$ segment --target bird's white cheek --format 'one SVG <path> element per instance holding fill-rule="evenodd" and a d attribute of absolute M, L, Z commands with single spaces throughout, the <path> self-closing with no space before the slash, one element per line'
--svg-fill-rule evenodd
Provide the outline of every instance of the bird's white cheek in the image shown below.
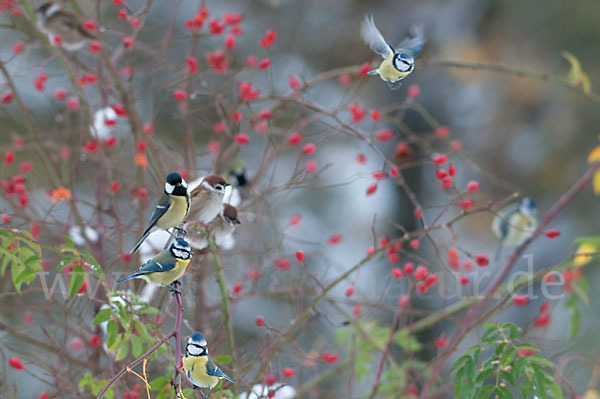
<path fill-rule="evenodd" d="M 175 186 L 172 185 L 167 182 L 166 184 L 165 182 L 165 192 L 169 193 L 167 194 L 172 194 L 174 190 Z"/>

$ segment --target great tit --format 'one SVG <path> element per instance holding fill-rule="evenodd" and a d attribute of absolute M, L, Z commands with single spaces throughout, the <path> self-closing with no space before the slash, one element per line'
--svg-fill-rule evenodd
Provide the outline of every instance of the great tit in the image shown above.
<path fill-rule="evenodd" d="M 495 259 L 499 258 L 503 245 L 519 246 L 533 234 L 538 225 L 538 221 L 537 217 L 538 213 L 535 201 L 528 197 L 524 197 L 519 203 L 512 204 L 500 210 L 494 219 L 491 228 L 493 232 L 500 240 Z"/>
<path fill-rule="evenodd" d="M 244 162 L 239 159 L 234 159 L 229 165 L 227 175 L 228 180 L 233 181 L 234 185 L 240 188 L 245 187 L 248 183 L 247 172 L 245 167 Z"/>
<path fill-rule="evenodd" d="M 38 29 L 47 36 L 51 43 L 59 45 L 67 51 L 76 51 L 82 48 L 88 40 L 97 39 L 94 35 L 83 27 L 78 17 L 74 14 L 68 11 L 61 9 L 61 5 L 57 2 L 50 1 L 42 4 L 36 11 Z"/>
<path fill-rule="evenodd" d="M 210 388 L 205 398 L 208 399 L 211 391 L 218 383 L 222 378 L 236 384 L 236 381 L 224 374 L 221 370 L 208 355 L 207 341 L 200 332 L 196 332 L 187 340 L 185 355 L 183 359 L 183 368 L 189 379 L 199 388 Z"/>
<path fill-rule="evenodd" d="M 238 217 L 238 213 L 236 208 L 229 204 L 224 203 L 222 210 L 219 215 L 208 224 L 206 230 L 202 229 L 197 226 L 191 225 L 187 227 L 189 241 L 192 247 L 200 250 L 206 248 L 208 245 L 205 232 L 206 231 L 213 237 L 215 244 L 219 247 L 221 247 L 228 242 L 235 231 L 236 227 L 241 223 Z"/>
<path fill-rule="evenodd" d="M 138 278 L 157 285 L 167 286 L 174 291 L 178 292 L 180 291 L 168 285 L 179 279 L 185 272 L 192 256 L 192 252 L 189 243 L 182 239 L 176 239 L 168 248 L 160 252 L 154 257 L 150 259 L 146 262 L 132 274 L 126 277 L 117 280 L 117 283 L 129 280 L 134 278 Z"/>
<path fill-rule="evenodd" d="M 191 201 L 191 211 L 188 220 L 193 223 L 201 223 L 207 225 L 220 213 L 225 192 L 225 188 L 230 185 L 221 176 L 215 175 L 208 175 L 202 179 L 199 185 L 194 188 L 190 193 Z"/>
<path fill-rule="evenodd" d="M 387 82 L 389 87 L 393 90 L 398 89 L 401 85 L 400 81 L 409 75 L 414 70 L 414 59 L 421 51 L 424 44 L 423 28 L 422 25 L 412 25 L 410 32 L 412 37 L 404 40 L 395 49 L 382 35 L 377 28 L 375 24 L 372 16 L 365 16 L 361 26 L 361 35 L 365 43 L 369 45 L 371 49 L 383 57 L 384 59 L 378 68 L 368 72 L 369 75 L 379 75 L 381 79 Z"/>
<path fill-rule="evenodd" d="M 176 226 L 185 219 L 188 214 L 190 207 L 190 196 L 187 189 L 187 184 L 178 172 L 172 172 L 167 176 L 163 194 L 160 198 L 153 212 L 147 227 L 142 236 L 138 241 L 130 252 L 131 254 L 135 253 L 143 242 L 152 231 L 154 227 L 164 230 L 168 230 Z"/>

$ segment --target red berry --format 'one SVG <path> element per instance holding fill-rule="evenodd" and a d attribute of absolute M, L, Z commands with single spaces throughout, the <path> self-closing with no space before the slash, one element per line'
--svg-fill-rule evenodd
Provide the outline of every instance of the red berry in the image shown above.
<path fill-rule="evenodd" d="M 14 152 L 7 152 L 5 155 L 5 163 L 8 165 L 12 164 L 14 160 L 15 156 Z"/>
<path fill-rule="evenodd" d="M 408 275 L 412 274 L 412 273 L 414 269 L 414 264 L 411 262 L 406 262 L 404 266 L 404 272 Z"/>
<path fill-rule="evenodd" d="M 523 294 L 517 294 L 513 296 L 512 301 L 513 305 L 518 307 L 522 307 L 527 305 L 529 302 L 529 298 L 527 295 Z"/>
<path fill-rule="evenodd" d="M 392 276 L 396 279 L 400 279 L 404 276 L 403 275 L 402 269 L 398 268 L 393 268 L 391 271 Z"/>
<path fill-rule="evenodd" d="M 14 96 L 12 92 L 6 92 L 2 95 L 1 102 L 3 104 L 7 104 L 11 103 L 14 97 Z"/>
<path fill-rule="evenodd" d="M 257 68 L 260 70 L 264 70 L 269 68 L 271 64 L 271 60 L 267 58 L 260 60 L 257 65 Z"/>
<path fill-rule="evenodd" d="M 81 25 L 82 27 L 87 30 L 96 30 L 98 27 L 95 21 L 91 20 L 86 20 L 81 23 Z"/>
<path fill-rule="evenodd" d="M 466 276 L 461 276 L 459 279 L 459 281 L 461 285 L 465 285 L 469 284 L 469 278 Z"/>
<path fill-rule="evenodd" d="M 20 370 L 24 370 L 25 368 L 23 363 L 20 359 L 15 357 L 11 357 L 10 359 L 9 357 L 9 364 L 13 369 Z"/>
<path fill-rule="evenodd" d="M 410 247 L 415 250 L 419 248 L 420 244 L 418 239 L 414 239 L 410 241 L 409 244 Z"/>
<path fill-rule="evenodd" d="M 378 131 L 376 135 L 377 140 L 384 142 L 387 141 L 391 140 L 393 137 L 393 131 L 389 129 L 383 129 L 379 131 Z"/>
<path fill-rule="evenodd" d="M 340 243 L 342 239 L 342 236 L 338 234 L 334 234 L 329 237 L 327 241 L 329 245 L 336 245 Z"/>
<path fill-rule="evenodd" d="M 374 194 L 377 190 L 378 187 L 376 183 L 374 183 L 368 186 L 366 191 L 366 195 L 370 195 Z"/>
<path fill-rule="evenodd" d="M 274 385 L 275 384 L 277 380 L 275 376 L 271 375 L 267 375 L 265 378 L 265 385 L 270 386 Z"/>
<path fill-rule="evenodd" d="M 249 137 L 247 134 L 241 133 L 239 133 L 234 136 L 234 140 L 238 143 L 242 145 L 247 145 L 249 142 Z"/>
<path fill-rule="evenodd" d="M 548 326 L 551 320 L 550 315 L 549 313 L 545 313 L 541 314 L 536 318 L 534 322 L 534 326 L 542 328 Z"/>
<path fill-rule="evenodd" d="M 311 159 L 306 162 L 305 167 L 306 172 L 311 173 L 315 172 L 318 168 L 318 164 L 316 160 L 312 159 Z"/>
<path fill-rule="evenodd" d="M 453 152 L 458 152 L 462 150 L 462 142 L 459 140 L 453 140 L 450 145 L 450 150 Z"/>
<path fill-rule="evenodd" d="M 20 54 L 23 50 L 23 43 L 19 42 L 13 44 L 12 50 L 13 54 Z"/>
<path fill-rule="evenodd" d="M 367 254 L 368 256 L 372 255 L 375 251 L 375 247 L 374 246 L 370 246 L 367 250 Z"/>
<path fill-rule="evenodd" d="M 25 324 L 32 324 L 34 321 L 34 317 L 33 313 L 29 312 L 25 312 L 23 316 L 23 320 Z"/>
<path fill-rule="evenodd" d="M 242 291 L 243 287 L 241 283 L 235 283 L 233 287 L 233 293 L 236 295 L 240 294 Z"/>
<path fill-rule="evenodd" d="M 287 367 L 283 369 L 283 374 L 286 378 L 290 378 L 294 376 L 295 374 L 295 373 L 294 369 Z"/>
<path fill-rule="evenodd" d="M 329 351 L 324 351 L 321 356 L 321 359 L 326 363 L 334 363 L 338 360 L 339 356 L 338 354 L 332 353 L 327 352 Z"/>
<path fill-rule="evenodd" d="M 410 301 L 410 299 L 409 295 L 405 295 L 407 294 L 399 296 L 398 305 L 399 306 L 403 308 L 407 307 Z"/>
<path fill-rule="evenodd" d="M 49 394 L 46 392 L 42 392 L 44 393 L 40 394 L 39 399 L 49 399 Z"/>
<path fill-rule="evenodd" d="M 2 223 L 5 224 L 10 222 L 11 220 L 11 215 L 7 214 L 3 214 L 1 218 Z"/>
<path fill-rule="evenodd" d="M 453 177 L 456 176 L 456 167 L 454 165 L 450 164 L 448 168 L 448 174 Z"/>
<path fill-rule="evenodd" d="M 300 84 L 298 78 L 293 75 L 290 75 L 288 79 L 288 83 L 291 89 L 294 90 L 298 90 L 300 86 Z"/>
<path fill-rule="evenodd" d="M 380 117 L 380 111 L 376 110 L 372 110 L 370 114 L 371 119 L 375 122 L 379 121 Z"/>
<path fill-rule="evenodd" d="M 410 86 L 409 85 L 407 92 L 407 96 L 410 98 L 417 98 L 420 94 L 420 88 L 418 85 L 414 84 Z"/>
<path fill-rule="evenodd" d="M 361 316 L 362 312 L 362 308 L 360 304 L 358 304 L 353 307 L 353 315 L 357 318 Z"/>
<path fill-rule="evenodd" d="M 256 316 L 255 322 L 256 326 L 263 326 L 265 324 L 265 320 L 262 316 L 258 316 L 257 318 Z"/>
<path fill-rule="evenodd" d="M 560 231 L 557 229 L 554 228 L 546 230 L 545 234 L 548 238 L 552 239 L 556 238 L 560 236 Z"/>
<path fill-rule="evenodd" d="M 346 288 L 345 293 L 346 296 L 349 297 L 353 296 L 353 295 L 355 291 L 354 286 L 350 286 Z"/>
<path fill-rule="evenodd" d="M 423 280 L 427 276 L 428 270 L 425 266 L 424 266 L 421 265 L 416 268 L 414 276 L 415 280 L 419 281 Z"/>
<path fill-rule="evenodd" d="M 362 154 L 358 154 L 357 158 L 357 162 L 360 164 L 365 164 L 366 162 L 366 157 L 365 155 L 361 153 Z"/>
<path fill-rule="evenodd" d="M 448 127 L 444 126 L 441 126 L 436 129 L 435 134 L 438 138 L 444 138 L 449 136 L 450 134 L 450 130 Z"/>
<path fill-rule="evenodd" d="M 305 255 L 303 251 L 299 250 L 295 252 L 295 256 L 298 262 L 304 262 L 305 259 Z"/>
<path fill-rule="evenodd" d="M 275 266 L 279 269 L 284 271 L 289 269 L 290 267 L 290 262 L 289 260 L 284 258 L 280 258 L 275 261 Z"/>
<path fill-rule="evenodd" d="M 470 192 L 477 192 L 479 188 L 479 183 L 475 181 L 470 181 L 467 185 L 467 190 Z"/>
<path fill-rule="evenodd" d="M 97 347 L 101 342 L 101 340 L 99 336 L 95 334 L 90 338 L 90 345 L 93 347 Z"/>
<path fill-rule="evenodd" d="M 398 177 L 399 175 L 399 169 L 398 167 L 394 165 L 389 170 L 389 175 L 392 177 Z"/>
<path fill-rule="evenodd" d="M 422 214 L 422 210 L 420 208 L 416 208 L 414 212 L 414 216 L 417 218 L 421 219 L 423 215 Z"/>
<path fill-rule="evenodd" d="M 129 37 L 125 37 L 123 40 L 123 45 L 127 48 L 131 47 L 132 46 L 134 42 L 133 38 Z"/>
<path fill-rule="evenodd" d="M 489 260 L 487 256 L 483 254 L 480 254 L 476 255 L 476 262 L 478 266 L 483 267 L 487 266 L 489 264 Z"/>
<path fill-rule="evenodd" d="M 546 313 L 550 311 L 550 303 L 546 301 L 547 302 L 543 302 L 539 310 L 541 314 L 544 313 Z"/>
<path fill-rule="evenodd" d="M 277 32 L 273 29 L 269 29 L 261 39 L 260 41 L 260 45 L 264 48 L 266 48 L 270 46 L 276 41 L 277 37 Z"/>
<path fill-rule="evenodd" d="M 187 71 L 192 74 L 196 74 L 198 71 L 198 62 L 195 57 L 190 56 L 186 56 Z"/>
<path fill-rule="evenodd" d="M 392 264 L 395 264 L 399 262 L 400 260 L 400 256 L 396 253 L 389 253 L 388 256 L 388 262 Z M 389 249 L 394 249 L 393 247 Z"/>
<path fill-rule="evenodd" d="M 424 283 L 418 283 L 416 287 L 419 292 L 419 293 L 424 294 L 427 292 L 428 288 L 428 286 Z"/>
<path fill-rule="evenodd" d="M 187 98 L 187 93 L 183 90 L 178 89 L 173 92 L 173 96 L 175 100 L 180 101 L 181 101 Z"/>
<path fill-rule="evenodd" d="M 434 286 L 438 281 L 438 276 L 435 274 L 428 274 L 425 279 L 425 283 L 428 288 Z"/>
<path fill-rule="evenodd" d="M 225 39 L 225 46 L 227 49 L 227 50 L 231 51 L 235 48 L 236 42 L 235 35 L 231 34 L 228 34 Z"/>
<path fill-rule="evenodd" d="M 386 178 L 387 176 L 385 172 L 383 171 L 375 171 L 371 173 L 372 177 L 377 180 L 382 180 Z"/>
<path fill-rule="evenodd" d="M 367 76 L 369 71 L 371 70 L 371 65 L 368 63 L 363 63 L 360 68 L 360 72 L 359 72 L 362 77 Z"/>
<path fill-rule="evenodd" d="M 443 348 L 447 345 L 448 339 L 444 336 L 442 335 L 435 340 L 434 341 L 434 346 L 439 349 L 439 348 Z"/>
<path fill-rule="evenodd" d="M 291 216 L 288 222 L 290 226 L 295 226 L 299 224 L 300 224 L 302 218 L 301 215 L 297 214 L 295 214 Z"/>
<path fill-rule="evenodd" d="M 432 156 L 432 160 L 434 164 L 438 165 L 442 165 L 448 162 L 448 155 L 444 154 L 435 154 Z"/>
<path fill-rule="evenodd" d="M 300 133 L 296 132 L 292 133 L 288 136 L 288 145 L 293 146 L 299 145 L 302 140 L 302 136 Z"/>
<path fill-rule="evenodd" d="M 308 156 L 314 153 L 316 149 L 316 145 L 312 143 L 308 143 L 302 146 L 302 152 L 306 155 Z"/>

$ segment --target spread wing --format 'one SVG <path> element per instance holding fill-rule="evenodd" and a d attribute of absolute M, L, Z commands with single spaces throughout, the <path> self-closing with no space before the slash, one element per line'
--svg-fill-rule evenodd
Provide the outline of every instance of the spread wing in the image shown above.
<path fill-rule="evenodd" d="M 236 382 L 236 381 L 224 374 L 220 368 L 215 364 L 213 360 L 209 358 L 209 359 L 206 364 L 206 371 L 209 376 L 213 376 L 219 378 L 223 378 L 234 383 Z"/>
<path fill-rule="evenodd" d="M 134 274 L 136 276 L 148 274 L 158 272 L 166 272 L 172 270 L 176 265 L 176 259 L 169 255 L 168 250 L 164 250 L 155 257 L 149 260 L 140 267 Z"/>
<path fill-rule="evenodd" d="M 361 24 L 361 34 L 363 41 L 369 45 L 371 49 L 383 57 L 384 59 L 394 53 L 394 49 L 384 38 L 377 28 L 375 24 L 372 16 L 365 16 L 365 17 Z"/>
<path fill-rule="evenodd" d="M 410 27 L 409 34 L 410 32 L 411 37 L 404 39 L 397 47 L 398 49 L 402 49 L 410 51 L 414 57 L 418 55 L 421 51 L 423 47 L 425 42 L 424 37 L 424 28 L 422 24 L 415 24 Z"/>
<path fill-rule="evenodd" d="M 169 208 L 171 204 L 171 199 L 167 194 L 163 194 L 159 200 L 158 204 L 157 204 L 153 213 L 152 214 L 146 231 L 149 231 L 155 225 L 159 218 L 165 214 Z"/>

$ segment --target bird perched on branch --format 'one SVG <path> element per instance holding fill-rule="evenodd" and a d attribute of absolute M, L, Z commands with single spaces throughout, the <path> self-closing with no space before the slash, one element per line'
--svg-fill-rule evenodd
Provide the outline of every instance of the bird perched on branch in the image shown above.
<path fill-rule="evenodd" d="M 222 378 L 236 384 L 236 381 L 224 374 L 221 370 L 208 355 L 207 341 L 200 332 L 196 332 L 187 340 L 185 355 L 183 359 L 183 368 L 189 379 L 199 388 L 210 388 L 205 398 L 208 399 L 211 391 L 218 383 Z"/>
<path fill-rule="evenodd" d="M 421 51 L 424 44 L 423 28 L 422 25 L 413 25 L 410 30 L 412 37 L 404 40 L 395 48 L 385 39 L 377 28 L 375 24 L 372 16 L 365 16 L 361 26 L 361 35 L 365 43 L 369 45 L 371 49 L 384 58 L 379 67 L 368 72 L 369 75 L 379 75 L 382 80 L 386 81 L 392 90 L 398 89 L 401 85 L 400 81 L 408 76 L 414 70 L 414 59 Z"/>
<path fill-rule="evenodd" d="M 189 222 L 200 223 L 207 225 L 221 212 L 225 188 L 230 185 L 220 175 L 208 175 L 202 179 L 200 183 L 190 192 L 191 202 L 191 211 L 188 218 Z"/>
<path fill-rule="evenodd" d="M 126 277 L 117 280 L 117 283 L 129 280 L 134 278 L 138 278 L 157 285 L 168 286 L 172 291 L 181 293 L 179 290 L 169 285 L 178 280 L 185 272 L 193 254 L 187 241 L 180 238 L 174 241 L 168 248 L 160 252 L 154 257 L 150 259 L 146 262 L 132 274 Z"/>
<path fill-rule="evenodd" d="M 167 176 L 164 188 L 164 192 L 154 210 L 147 226 L 142 236 L 138 241 L 130 252 L 132 254 L 136 252 L 144 241 L 152 231 L 154 227 L 164 230 L 168 230 L 176 226 L 184 220 L 188 214 L 190 207 L 190 196 L 187 189 L 187 184 L 178 172 L 172 172 Z"/>
<path fill-rule="evenodd" d="M 50 1 L 42 4 L 36 11 L 38 29 L 47 36 L 49 41 L 53 44 L 59 45 L 67 51 L 76 51 L 82 48 L 88 40 L 96 39 L 95 35 L 83 27 L 81 21 L 74 13 L 62 9 L 60 3 Z"/>
<path fill-rule="evenodd" d="M 535 201 L 528 197 L 524 197 L 519 203 L 511 204 L 499 211 L 492 223 L 491 228 L 493 232 L 500 240 L 498 248 L 496 252 L 496 259 L 499 258 L 503 245 L 518 246 L 532 236 L 538 225 L 538 211 Z"/>
<path fill-rule="evenodd" d="M 224 203 L 222 210 L 218 216 L 203 229 L 192 224 L 187 227 L 188 233 L 188 239 L 191 245 L 196 249 L 204 249 L 209 245 L 206 237 L 206 233 L 210 234 L 213 238 L 215 243 L 218 247 L 222 247 L 227 244 L 240 222 L 238 218 L 238 212 L 236 208 L 229 204 Z"/>

